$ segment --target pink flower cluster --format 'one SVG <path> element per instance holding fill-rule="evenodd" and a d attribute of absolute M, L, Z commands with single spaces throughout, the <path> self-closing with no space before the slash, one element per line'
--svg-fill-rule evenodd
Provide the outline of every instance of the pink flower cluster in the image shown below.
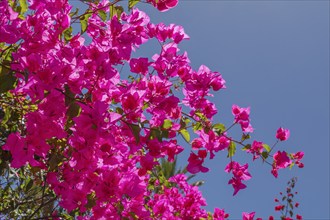
<path fill-rule="evenodd" d="M 225 171 L 225 172 L 234 174 L 233 175 L 232 179 L 230 179 L 228 183 L 229 184 L 233 185 L 234 191 L 233 195 L 235 195 L 242 189 L 246 188 L 246 185 L 241 182 L 244 181 L 251 179 L 251 175 L 248 171 L 248 164 L 242 165 L 241 166 L 238 162 L 232 161 L 226 166 Z"/>
<path fill-rule="evenodd" d="M 288 139 L 290 135 L 290 131 L 287 129 L 285 129 L 281 127 L 277 130 L 276 137 L 276 138 L 280 140 L 280 141 L 284 141 Z"/>
<path fill-rule="evenodd" d="M 278 170 L 286 168 L 295 164 L 300 168 L 303 168 L 304 166 L 304 165 L 301 161 L 304 155 L 304 153 L 302 152 L 300 152 L 289 154 L 287 152 L 283 151 L 279 151 L 274 154 L 273 159 L 272 171 L 271 172 L 277 179 L 278 175 Z"/>
<path fill-rule="evenodd" d="M 236 105 L 233 105 L 232 108 L 232 113 L 235 117 L 234 123 L 238 123 L 241 125 L 242 131 L 247 132 L 253 132 L 253 129 L 250 123 L 250 118 L 249 120 L 250 112 L 250 107 L 246 108 L 242 108 Z"/>

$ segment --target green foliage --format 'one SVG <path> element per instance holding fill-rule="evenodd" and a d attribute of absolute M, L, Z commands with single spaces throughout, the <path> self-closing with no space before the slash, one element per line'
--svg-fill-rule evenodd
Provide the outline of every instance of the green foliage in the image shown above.
<path fill-rule="evenodd" d="M 20 7 L 21 11 L 20 9 L 20 14 L 23 15 L 27 10 L 28 12 L 28 8 L 27 1 L 26 0 L 19 0 Z"/>
<path fill-rule="evenodd" d="M 166 119 L 165 121 L 164 119 L 163 128 L 166 129 L 170 129 L 172 126 L 172 121 L 168 119 Z"/>
<path fill-rule="evenodd" d="M 139 125 L 131 124 L 129 124 L 129 126 L 135 138 L 137 144 L 138 143 L 140 142 L 140 133 L 141 129 Z"/>
<path fill-rule="evenodd" d="M 109 7 L 110 11 L 110 19 L 111 19 L 115 16 L 117 16 L 118 19 L 120 19 L 121 15 L 124 11 L 123 7 L 121 6 L 119 6 L 111 4 Z"/>
<path fill-rule="evenodd" d="M 7 166 L 6 169 L 2 169 L 2 173 L 0 180 L 0 208 L 1 218 L 10 219 L 17 219 L 18 215 L 22 219 L 33 219 L 34 217 L 51 216 L 52 211 L 55 207 L 55 203 L 56 197 L 52 191 L 47 185 L 42 186 L 41 184 L 44 179 L 44 175 L 37 175 L 41 173 L 39 172 L 38 174 L 32 170 L 28 166 L 18 169 L 14 169 Z M 1 153 L 1 158 L 3 158 L 3 150 Z"/>
<path fill-rule="evenodd" d="M 236 151 L 236 143 L 232 141 L 231 141 L 229 146 L 228 149 L 228 157 L 233 157 L 235 155 Z"/>
<path fill-rule="evenodd" d="M 270 146 L 266 144 L 263 144 L 263 148 L 269 153 L 271 150 Z"/>
<path fill-rule="evenodd" d="M 138 0 L 129 0 L 128 3 L 128 9 L 130 10 L 140 1 Z"/>
<path fill-rule="evenodd" d="M 63 33 L 65 41 L 67 42 L 72 39 L 72 30 L 73 30 L 71 26 L 65 30 L 64 31 Z"/>
<path fill-rule="evenodd" d="M 87 10 L 83 16 L 81 16 L 79 20 L 80 20 L 81 28 L 81 34 L 85 33 L 87 29 L 88 25 L 88 20 L 91 15 L 91 12 Z"/>
<path fill-rule="evenodd" d="M 98 13 L 99 17 L 104 21 L 108 20 L 107 19 L 107 13 L 103 10 L 99 10 Z"/>
<path fill-rule="evenodd" d="M 213 128 L 217 134 L 219 134 L 223 133 L 226 129 L 225 125 L 221 123 L 216 123 L 218 124 L 214 124 L 213 127 Z"/>
<path fill-rule="evenodd" d="M 190 135 L 188 131 L 189 130 L 184 129 L 182 129 L 179 131 L 182 136 L 187 143 L 190 143 Z"/>

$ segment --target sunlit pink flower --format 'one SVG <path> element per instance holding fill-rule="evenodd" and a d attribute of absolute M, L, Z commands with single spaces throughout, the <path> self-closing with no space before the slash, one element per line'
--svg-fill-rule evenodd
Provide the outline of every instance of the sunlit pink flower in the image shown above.
<path fill-rule="evenodd" d="M 291 160 L 290 159 L 285 151 L 281 152 L 282 151 L 278 151 L 278 152 L 274 154 L 273 158 L 277 168 L 283 169 L 287 167 L 291 164 Z"/>
<path fill-rule="evenodd" d="M 213 218 L 215 220 L 224 220 L 229 217 L 229 214 L 225 213 L 226 212 L 222 209 L 216 208 L 214 209 Z"/>
<path fill-rule="evenodd" d="M 284 141 L 288 139 L 290 135 L 290 133 L 289 129 L 285 129 L 281 127 L 277 130 L 276 137 L 276 138 L 280 140 L 280 141 Z"/>
<path fill-rule="evenodd" d="M 158 10 L 163 12 L 168 10 L 174 7 L 178 4 L 178 0 L 147 0 L 150 2 L 155 6 Z"/>
<path fill-rule="evenodd" d="M 148 62 L 148 58 L 141 58 L 135 59 L 137 58 L 132 58 L 129 63 L 130 65 L 131 72 L 145 74 L 148 72 L 148 67 L 149 63 Z"/>
<path fill-rule="evenodd" d="M 304 152 L 298 152 L 294 154 L 293 155 L 293 159 L 295 160 L 295 164 L 298 165 L 299 168 L 303 168 L 304 166 L 304 164 L 299 160 L 303 160 L 302 159 L 304 156 Z"/>
<path fill-rule="evenodd" d="M 241 219 L 246 220 L 253 220 L 255 215 L 255 212 L 248 213 L 244 212 L 243 211 L 242 216 L 243 218 Z"/>
<path fill-rule="evenodd" d="M 263 151 L 263 144 L 262 142 L 254 141 L 251 147 L 245 152 L 249 152 L 253 154 L 253 160 L 254 160 L 260 157 L 260 156 Z"/>
<path fill-rule="evenodd" d="M 241 179 L 234 177 L 233 178 L 229 180 L 228 184 L 231 184 L 233 186 L 234 190 L 233 196 L 234 195 L 236 195 L 241 189 L 245 189 L 246 187 L 246 185 L 242 183 Z"/>
<path fill-rule="evenodd" d="M 250 113 L 250 107 L 244 108 L 242 108 L 236 105 L 233 105 L 232 108 L 232 113 L 235 117 L 234 123 L 235 122 L 240 124 L 243 131 L 246 132 L 253 132 L 253 127 L 251 126 L 249 117 Z"/>
<path fill-rule="evenodd" d="M 190 173 L 195 174 L 199 172 L 204 172 L 202 173 L 208 172 L 209 169 L 203 166 L 204 159 L 206 155 L 202 155 L 202 153 L 199 153 L 199 155 L 197 155 L 192 152 L 191 152 L 189 157 L 188 160 L 189 163 L 188 164 L 187 169 Z M 199 157 L 202 156 L 204 157 Z"/>

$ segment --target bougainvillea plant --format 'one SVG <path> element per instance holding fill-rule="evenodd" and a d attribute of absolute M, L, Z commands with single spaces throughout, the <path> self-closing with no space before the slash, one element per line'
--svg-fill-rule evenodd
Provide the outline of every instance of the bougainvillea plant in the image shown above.
<path fill-rule="evenodd" d="M 254 159 L 270 165 L 270 172 L 277 178 L 279 169 L 291 168 L 295 165 L 302 168 L 303 152 L 291 153 L 277 149 L 277 144 L 289 138 L 289 129 L 279 128 L 274 136 L 278 141 L 271 147 L 259 140 L 250 141 L 253 130 L 250 120 L 250 107 L 232 106 L 233 124 L 228 126 L 212 120 L 218 109 L 209 99 L 213 92 L 225 89 L 225 81 L 219 72 L 214 72 L 204 65 L 196 70 L 192 68 L 187 52 L 180 52 L 179 43 L 190 38 L 180 25 L 152 24 L 147 14 L 135 7 L 140 0 L 121 0 L 83 1 L 89 8 L 83 12 L 74 9 L 67 0 L 1 0 L 0 5 L 0 50 L 1 194 L 0 216 L 9 218 L 78 219 L 225 219 L 230 216 L 221 208 L 216 208 L 212 214 L 204 209 L 207 204 L 196 184 L 189 184 L 187 173 L 196 174 L 210 170 L 204 165 L 205 160 L 214 159 L 217 154 L 227 154 L 228 164 L 223 170 L 231 175 L 227 183 L 233 187 L 233 195 L 246 188 L 246 182 L 253 177 L 248 170 L 249 164 L 235 159 L 236 148 L 240 148 Z M 160 160 L 173 162 L 184 149 L 190 151 L 186 171 L 166 176 Z M 153 57 L 136 57 L 134 52 L 149 40 L 156 40 L 159 44 Z M 146 0 L 143 4 L 150 4 L 160 11 L 166 11 L 178 5 L 178 0 Z M 240 126 L 243 138 L 235 140 L 229 131 L 235 126 Z M 242 219 L 254 219 L 255 212 L 243 212 Z M 186 141 L 185 145 L 179 144 L 180 138 Z M 283 212 L 281 218 L 288 218 Z M 278 206 L 276 210 L 286 209 Z"/>

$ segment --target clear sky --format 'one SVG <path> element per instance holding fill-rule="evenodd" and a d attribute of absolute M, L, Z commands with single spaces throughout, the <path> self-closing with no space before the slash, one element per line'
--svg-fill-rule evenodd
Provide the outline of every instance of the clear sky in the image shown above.
<path fill-rule="evenodd" d="M 291 129 L 291 136 L 289 140 L 278 145 L 278 149 L 286 149 L 290 152 L 305 151 L 305 169 L 294 168 L 290 171 L 280 171 L 278 180 L 270 174 L 270 166 L 264 165 L 259 161 L 251 165 L 252 180 L 247 181 L 248 188 L 241 191 L 233 198 L 233 189 L 227 183 L 230 176 L 223 172 L 227 160 L 225 155 L 217 155 L 214 160 L 207 164 L 211 171 L 196 178 L 206 180 L 205 185 L 201 188 L 210 210 L 217 206 L 225 209 L 231 214 L 231 218 L 241 218 L 242 211 L 257 211 L 257 216 L 264 217 L 274 213 L 274 198 L 285 189 L 287 181 L 294 176 L 299 176 L 296 188 L 299 192 L 297 199 L 301 206 L 296 210 L 307 219 L 330 219 L 329 212 L 329 57 L 329 1 L 204 1 L 181 1 L 177 7 L 165 13 L 160 13 L 149 7 L 140 7 L 146 10 L 154 23 L 163 22 L 167 24 L 174 23 L 182 25 L 191 39 L 182 44 L 181 49 L 187 51 L 193 65 L 196 69 L 203 63 L 215 71 L 219 71 L 227 82 L 227 89 L 216 94 L 214 100 L 219 110 L 217 120 L 228 125 L 232 124 L 231 105 L 251 106 L 252 125 L 256 128 L 253 137 L 270 144 L 274 143 L 276 129 L 281 126 Z M 242 152 L 237 156 L 238 160 L 251 162 L 253 160 Z"/>
<path fill-rule="evenodd" d="M 193 66 L 196 70 L 203 63 L 215 71 L 220 71 L 227 83 L 227 89 L 216 94 L 213 100 L 219 109 L 217 121 L 230 125 L 233 120 L 231 109 L 232 104 L 243 106 L 251 106 L 251 118 L 254 129 L 253 138 L 271 144 L 275 143 L 275 132 L 279 126 L 291 129 L 291 136 L 289 140 L 278 145 L 279 150 L 285 149 L 290 152 L 305 151 L 305 169 L 294 168 L 290 171 L 280 171 L 278 180 L 270 174 L 270 166 L 264 165 L 259 161 L 251 164 L 250 171 L 253 178 L 247 182 L 247 189 L 241 191 L 233 198 L 233 188 L 227 184 L 230 177 L 223 170 L 228 161 L 225 153 L 217 155 L 214 160 L 206 164 L 212 170 L 206 174 L 198 175 L 197 179 L 207 181 L 201 188 L 208 203 L 208 210 L 218 207 L 223 208 L 232 215 L 230 219 L 241 219 L 241 212 L 256 211 L 258 217 L 267 217 L 274 214 L 274 199 L 280 191 L 285 190 L 286 183 L 291 177 L 298 176 L 296 189 L 299 193 L 296 200 L 301 203 L 298 212 L 307 220 L 330 219 L 329 212 L 329 55 L 329 1 L 302 1 L 296 0 L 274 1 L 224 1 L 220 0 L 206 1 L 186 0 L 179 3 L 178 7 L 165 13 L 159 13 L 153 8 L 141 4 L 137 5 L 147 12 L 153 23 L 163 22 L 167 24 L 174 23 L 182 25 L 191 39 L 182 44 L 181 49 L 187 51 Z M 236 157 L 241 162 L 252 162 L 252 158 L 240 151 Z M 160 50 L 151 47 L 146 49 L 146 54 L 151 55 Z M 182 159 L 183 164 L 187 155 L 186 151 Z"/>

